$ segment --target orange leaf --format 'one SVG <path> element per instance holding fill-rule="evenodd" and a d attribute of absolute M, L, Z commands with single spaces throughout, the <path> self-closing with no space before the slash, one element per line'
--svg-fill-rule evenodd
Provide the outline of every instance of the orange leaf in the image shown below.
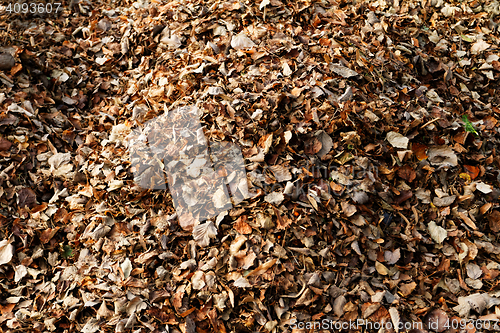
<path fill-rule="evenodd" d="M 476 178 L 479 174 L 480 173 L 480 169 L 477 167 L 476 166 L 464 165 L 464 168 L 466 172 L 470 175 L 472 180 Z"/>
<path fill-rule="evenodd" d="M 412 150 L 415 155 L 419 161 L 423 160 L 428 158 L 428 156 L 426 153 L 426 152 L 428 148 L 425 144 L 415 143 L 413 143 L 412 146 Z"/>
<path fill-rule="evenodd" d="M 252 233 L 252 229 L 251 226 L 247 223 L 244 221 L 248 218 L 245 216 L 241 216 L 234 224 L 234 229 L 241 234 L 250 234 Z"/>

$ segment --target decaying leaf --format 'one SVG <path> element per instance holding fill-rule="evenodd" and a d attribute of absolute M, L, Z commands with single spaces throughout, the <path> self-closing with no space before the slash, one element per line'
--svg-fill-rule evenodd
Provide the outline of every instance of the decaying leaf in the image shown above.
<path fill-rule="evenodd" d="M 361 319 L 388 324 L 381 331 L 410 331 L 399 324 L 422 323 L 424 332 L 447 332 L 442 323 L 449 319 L 495 319 L 499 313 L 497 280 L 500 275 L 498 234 L 500 230 L 498 167 L 500 56 L 497 51 L 499 0 L 477 1 L 305 1 L 138 1 L 110 3 L 75 1 L 59 15 L 29 15 L 29 24 L 3 4 L 0 35 L 0 71 L 0 240 L 0 331 L 164 332 L 278 332 L 293 329 L 292 323 L 347 323 Z M 319 331 L 317 325 L 304 331 Z"/>
<path fill-rule="evenodd" d="M 241 33 L 237 35 L 232 37 L 231 43 L 231 47 L 237 50 L 239 50 L 251 48 L 255 46 L 255 43 L 248 37 L 243 33 Z"/>
<path fill-rule="evenodd" d="M 9 240 L 3 240 L 1 241 L 0 242 L 0 266 L 6 264 L 10 262 L 13 256 L 14 252 L 14 247 Z"/>
<path fill-rule="evenodd" d="M 387 263 L 387 264 L 392 265 L 399 261 L 400 257 L 401 257 L 400 250 L 399 248 L 393 251 L 385 251 L 384 253 L 384 257 Z"/>
<path fill-rule="evenodd" d="M 441 166 L 447 166 L 454 167 L 458 165 L 458 161 L 457 156 L 450 147 L 446 146 L 440 146 L 436 147 L 432 147 L 427 150 L 428 159 L 431 164 Z"/>
<path fill-rule="evenodd" d="M 393 147 L 398 148 L 407 149 L 409 141 L 409 139 L 401 134 L 396 132 L 388 132 L 386 138 L 387 140 Z"/>
<path fill-rule="evenodd" d="M 205 247 L 209 245 L 210 243 L 210 239 L 215 238 L 217 234 L 217 230 L 215 226 L 212 221 L 209 221 L 196 225 L 193 230 L 193 236 L 195 240 L 200 247 Z"/>
<path fill-rule="evenodd" d="M 500 304 L 500 298 L 490 296 L 488 293 L 476 293 L 468 296 L 458 297 L 458 305 L 452 309 L 458 312 L 460 317 L 468 317 L 471 310 L 473 310 L 480 314 L 486 309 L 488 309 L 496 305 Z"/>
<path fill-rule="evenodd" d="M 440 226 L 438 226 L 434 221 L 430 221 L 428 225 L 428 229 L 431 236 L 434 241 L 440 244 L 447 238 L 448 234 L 446 230 Z"/>
<path fill-rule="evenodd" d="M 356 77 L 359 75 L 356 71 L 350 69 L 344 66 L 336 64 L 330 64 L 330 71 L 331 69 L 334 73 L 339 75 L 345 78 Z"/>
<path fill-rule="evenodd" d="M 242 276 L 239 278 L 233 283 L 235 287 L 242 288 L 250 288 L 251 286 L 247 279 L 244 277 Z"/>

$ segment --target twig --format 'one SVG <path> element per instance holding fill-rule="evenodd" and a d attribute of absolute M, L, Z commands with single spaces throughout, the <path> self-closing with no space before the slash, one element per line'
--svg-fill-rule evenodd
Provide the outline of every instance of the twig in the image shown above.
<path fill-rule="evenodd" d="M 439 116 L 438 118 L 436 118 L 432 120 L 421 126 L 421 129 L 423 129 L 429 125 L 441 119 Z"/>

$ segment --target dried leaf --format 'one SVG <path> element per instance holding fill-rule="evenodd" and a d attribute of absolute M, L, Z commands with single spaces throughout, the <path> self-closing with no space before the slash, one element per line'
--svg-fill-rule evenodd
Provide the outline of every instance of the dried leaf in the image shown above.
<path fill-rule="evenodd" d="M 322 149 L 322 145 L 321 141 L 317 138 L 315 137 L 313 137 L 309 139 L 303 144 L 305 145 L 304 152 L 308 155 L 313 155 L 319 153 Z"/>
<path fill-rule="evenodd" d="M 8 264 L 12 259 L 13 254 L 14 256 L 14 247 L 9 240 L 4 239 L 4 240 L 0 242 L 0 266 L 6 264 Z"/>
<path fill-rule="evenodd" d="M 474 54 L 476 54 L 484 51 L 490 48 L 491 46 L 491 44 L 489 44 L 482 39 L 478 39 L 471 47 L 471 52 Z"/>
<path fill-rule="evenodd" d="M 500 213 L 498 210 L 494 210 L 488 215 L 487 219 L 488 219 L 490 229 L 495 233 L 500 232 Z"/>
<path fill-rule="evenodd" d="M 468 296 L 458 298 L 458 305 L 453 308 L 453 310 L 457 311 L 460 317 L 469 317 L 470 310 L 474 310 L 478 313 L 481 314 L 484 310 L 496 305 L 500 305 L 500 299 L 495 297 L 491 297 L 488 293 L 476 293 Z"/>
<path fill-rule="evenodd" d="M 416 177 L 416 173 L 414 169 L 408 165 L 406 165 L 398 169 L 398 175 L 402 178 L 411 183 Z"/>
<path fill-rule="evenodd" d="M 388 311 L 390 315 L 391 320 L 393 324 L 393 327 L 396 328 L 396 332 L 400 331 L 399 330 L 399 327 L 400 317 L 399 313 L 397 309 L 393 307 L 390 307 Z"/>
<path fill-rule="evenodd" d="M 355 71 L 348 68 L 344 66 L 336 64 L 330 64 L 330 70 L 344 78 L 356 77 L 360 75 Z"/>
<path fill-rule="evenodd" d="M 482 276 L 482 272 L 479 266 L 474 263 L 468 263 L 466 266 L 467 274 L 469 278 L 473 279 L 477 279 Z"/>
<path fill-rule="evenodd" d="M 439 198 L 440 197 L 435 197 L 433 200 L 434 205 L 438 207 L 445 207 L 449 206 L 455 201 L 456 197 L 457 196 L 453 195 L 451 196 L 446 196 Z"/>
<path fill-rule="evenodd" d="M 466 171 L 470 176 L 473 181 L 479 175 L 480 171 L 480 170 L 478 167 L 469 165 L 464 165 L 464 168 Z"/>
<path fill-rule="evenodd" d="M 241 216 L 234 224 L 233 226 L 235 230 L 239 233 L 244 235 L 253 233 L 252 232 L 252 229 L 250 225 L 249 224 L 245 222 L 246 218 L 246 216 Z"/>
<path fill-rule="evenodd" d="M 242 276 L 239 278 L 233 283 L 235 287 L 242 288 L 248 288 L 252 287 L 248 281 L 245 277 Z"/>
<path fill-rule="evenodd" d="M 397 249 L 393 251 L 385 251 L 384 254 L 384 258 L 387 263 L 387 264 L 391 265 L 395 264 L 399 260 L 401 256 L 399 247 L 398 249 Z"/>
<path fill-rule="evenodd" d="M 446 146 L 439 146 L 435 147 L 430 147 L 427 152 L 429 162 L 434 165 L 443 166 L 449 166 L 454 167 L 458 165 L 458 160 L 456 155 L 450 147 Z"/>
<path fill-rule="evenodd" d="M 129 277 L 132 270 L 132 266 L 131 262 L 129 258 L 126 258 L 122 264 L 120 266 L 122 270 L 124 275 L 124 279 L 126 279 Z"/>
<path fill-rule="evenodd" d="M 409 282 L 411 283 L 403 284 L 399 287 L 401 294 L 405 297 L 411 294 L 416 287 L 418 285 L 414 282 Z"/>
<path fill-rule="evenodd" d="M 205 287 L 206 283 L 205 282 L 205 275 L 203 271 L 196 271 L 193 275 L 191 279 L 191 282 L 194 290 L 200 290 Z"/>
<path fill-rule="evenodd" d="M 424 160 L 428 158 L 428 156 L 426 153 L 428 148 L 426 145 L 418 143 L 413 143 L 412 146 L 412 151 L 415 155 L 419 161 L 420 161 Z"/>
<path fill-rule="evenodd" d="M 249 49 L 255 46 L 255 43 L 242 32 L 242 33 L 232 37 L 231 43 L 231 47 L 237 50 Z"/>
<path fill-rule="evenodd" d="M 426 315 L 424 319 L 424 323 L 425 323 L 428 329 L 437 332 L 443 332 L 447 330 L 447 328 L 451 326 L 449 318 L 447 314 L 443 310 L 439 309 L 435 309 Z"/>
<path fill-rule="evenodd" d="M 447 231 L 443 228 L 439 226 L 433 221 L 430 221 L 428 225 L 428 229 L 430 234 L 432 238 L 435 242 L 440 244 L 446 239 L 448 235 Z"/>
<path fill-rule="evenodd" d="M 247 275 L 246 276 L 248 277 L 256 275 L 260 275 L 264 273 L 276 263 L 277 259 L 272 259 L 260 265 L 257 268 L 252 271 Z"/>
<path fill-rule="evenodd" d="M 211 220 L 207 222 L 196 225 L 193 229 L 193 237 L 194 239 L 200 247 L 205 247 L 209 245 L 210 244 L 210 240 L 211 238 L 215 238 L 217 234 L 217 229 Z"/>
<path fill-rule="evenodd" d="M 388 275 L 389 271 L 385 265 L 384 265 L 378 261 L 375 262 L 375 267 L 378 273 L 385 276 L 386 275 Z"/>
<path fill-rule="evenodd" d="M 488 194 L 492 192 L 491 186 L 482 182 L 478 182 L 480 183 L 476 183 L 476 189 L 485 194 Z"/>
<path fill-rule="evenodd" d="M 392 132 L 387 133 L 386 138 L 387 140 L 393 147 L 398 148 L 407 149 L 409 141 L 409 139 L 399 133 L 390 131 Z"/>
<path fill-rule="evenodd" d="M 284 198 L 284 197 L 283 193 L 279 192 L 272 192 L 264 197 L 264 200 L 269 203 L 275 205 L 279 205 L 283 202 Z"/>

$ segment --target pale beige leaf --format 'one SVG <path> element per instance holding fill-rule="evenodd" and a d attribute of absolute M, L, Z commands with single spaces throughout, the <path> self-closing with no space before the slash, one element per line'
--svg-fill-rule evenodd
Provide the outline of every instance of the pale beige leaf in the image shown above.
<path fill-rule="evenodd" d="M 204 277 L 205 277 L 205 274 L 201 271 L 196 271 L 193 275 L 191 279 L 191 284 L 192 282 L 193 289 L 198 290 L 202 289 L 206 285 Z"/>
<path fill-rule="evenodd" d="M 447 166 L 454 167 L 458 165 L 458 161 L 457 156 L 451 148 L 447 146 L 435 146 L 437 147 L 432 147 L 428 149 L 427 153 L 429 162 L 434 165 L 441 166 Z"/>
<path fill-rule="evenodd" d="M 271 204 L 277 205 L 281 204 L 282 201 L 283 203 L 284 197 L 283 193 L 279 192 L 272 192 L 264 197 L 264 201 L 265 201 Z"/>
<path fill-rule="evenodd" d="M 387 140 L 393 147 L 398 148 L 407 149 L 409 141 L 409 139 L 399 133 L 391 131 L 392 132 L 387 133 L 386 138 Z"/>
<path fill-rule="evenodd" d="M 241 277 L 237 279 L 234 283 L 234 286 L 240 288 L 250 288 L 251 286 L 247 279 L 245 277 L 241 276 Z"/>
<path fill-rule="evenodd" d="M 492 192 L 491 186 L 483 182 L 480 182 L 476 183 L 476 189 L 485 194 L 488 194 Z"/>
<path fill-rule="evenodd" d="M 132 270 L 132 266 L 131 262 L 129 258 L 126 258 L 122 264 L 120 266 L 123 272 L 125 280 L 126 279 L 129 277 Z"/>
<path fill-rule="evenodd" d="M 3 240 L 1 241 L 0 242 L 0 266 L 4 264 L 6 264 L 10 262 L 13 256 L 14 252 L 14 247 L 10 242 L 9 240 Z"/>
<path fill-rule="evenodd" d="M 490 48 L 491 46 L 491 44 L 489 44 L 482 39 L 478 39 L 471 47 L 471 52 L 474 54 L 476 54 L 484 51 Z"/>
<path fill-rule="evenodd" d="M 248 37 L 243 33 L 241 33 L 237 35 L 232 37 L 231 43 L 231 47 L 237 50 L 239 50 L 251 48 L 255 46 L 255 43 Z"/>
<path fill-rule="evenodd" d="M 381 263 L 378 261 L 375 262 L 375 267 L 378 273 L 382 275 L 388 275 L 389 271 L 386 266 L 385 266 Z"/>
<path fill-rule="evenodd" d="M 398 326 L 400 321 L 400 317 L 399 313 L 397 309 L 393 307 L 392 307 L 388 310 L 390 315 L 393 326 L 396 330 L 396 332 L 399 332 L 399 328 Z"/>
<path fill-rule="evenodd" d="M 468 263 L 466 266 L 467 274 L 469 278 L 473 279 L 477 279 L 481 276 L 483 272 L 482 271 L 478 265 L 474 263 Z"/>
<path fill-rule="evenodd" d="M 194 239 L 200 247 L 205 247 L 209 245 L 210 244 L 210 240 L 211 238 L 215 238 L 217 234 L 217 230 L 215 226 L 212 221 L 209 221 L 204 223 L 196 225 L 193 230 L 193 235 Z"/>
<path fill-rule="evenodd" d="M 431 236 L 433 240 L 437 243 L 442 243 L 447 236 L 447 231 L 443 228 L 439 226 L 433 221 L 431 221 L 428 225 L 428 229 Z"/>

